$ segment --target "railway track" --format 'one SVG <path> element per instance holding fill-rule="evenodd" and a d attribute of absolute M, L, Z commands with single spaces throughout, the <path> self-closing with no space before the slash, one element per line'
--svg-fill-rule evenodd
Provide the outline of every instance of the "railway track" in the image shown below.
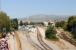
<path fill-rule="evenodd" d="M 65 33 L 61 33 L 60 38 L 61 38 L 67 41 L 73 45 L 76 46 L 76 41 L 75 41 L 72 39 L 68 37 L 67 37 Z"/>
<path fill-rule="evenodd" d="M 45 49 L 46 50 L 54 50 L 46 44 L 42 39 L 42 37 L 37 27 L 37 38 L 39 42 Z"/>
<path fill-rule="evenodd" d="M 17 33 L 17 32 L 14 31 L 15 36 L 14 34 L 15 38 L 16 37 L 17 42 L 18 50 L 22 50 L 21 42 L 19 37 Z"/>
<path fill-rule="evenodd" d="M 42 39 L 42 37 L 37 27 L 37 37 L 36 37 L 39 43 L 40 43 L 40 45 L 37 44 L 37 43 L 36 43 L 31 38 L 29 34 L 29 31 L 28 30 L 25 30 L 23 32 L 24 33 L 28 41 L 31 45 L 38 49 L 37 50 L 53 50 L 50 46 L 47 45 Z M 40 46 L 40 45 L 42 45 Z"/>
<path fill-rule="evenodd" d="M 32 44 L 31 45 L 37 48 L 37 50 L 46 50 L 44 49 L 37 44 L 33 42 L 31 38 L 30 37 L 29 33 L 25 33 L 28 41 Z"/>

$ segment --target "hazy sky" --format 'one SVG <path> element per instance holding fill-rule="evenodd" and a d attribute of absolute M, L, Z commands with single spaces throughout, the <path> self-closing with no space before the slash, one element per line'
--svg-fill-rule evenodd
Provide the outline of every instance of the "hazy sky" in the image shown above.
<path fill-rule="evenodd" d="M 76 0 L 1 0 L 1 9 L 9 15 L 9 16 L 14 17 L 24 17 L 38 14 L 44 14 L 57 15 L 76 15 Z"/>

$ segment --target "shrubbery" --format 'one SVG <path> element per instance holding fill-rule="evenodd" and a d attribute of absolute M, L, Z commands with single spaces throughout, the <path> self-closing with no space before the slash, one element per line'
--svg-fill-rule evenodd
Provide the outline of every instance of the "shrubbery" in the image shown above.
<path fill-rule="evenodd" d="M 57 33 L 53 26 L 49 25 L 51 26 L 48 26 L 46 32 L 45 30 L 45 34 L 46 38 L 54 40 L 55 40 L 59 39 L 56 37 L 56 33 Z"/>

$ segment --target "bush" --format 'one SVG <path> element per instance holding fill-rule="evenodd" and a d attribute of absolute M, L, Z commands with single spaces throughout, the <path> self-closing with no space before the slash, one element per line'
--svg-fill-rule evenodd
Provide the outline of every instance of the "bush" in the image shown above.
<path fill-rule="evenodd" d="M 50 39 L 55 40 L 59 38 L 56 37 L 56 33 L 57 33 L 53 26 L 49 25 L 51 26 L 48 26 L 46 32 L 45 30 L 45 35 L 47 39 Z"/>

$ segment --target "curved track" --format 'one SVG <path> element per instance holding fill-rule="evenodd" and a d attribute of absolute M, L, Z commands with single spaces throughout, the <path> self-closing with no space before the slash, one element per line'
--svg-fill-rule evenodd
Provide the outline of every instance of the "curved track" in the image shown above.
<path fill-rule="evenodd" d="M 30 37 L 29 33 L 25 33 L 28 41 L 32 44 L 31 45 L 37 48 L 37 50 L 46 50 L 44 49 L 37 44 L 33 42 L 31 38 Z"/>
<path fill-rule="evenodd" d="M 45 49 L 46 50 L 54 50 L 46 44 L 42 39 L 42 37 L 37 27 L 37 37 L 39 42 Z"/>

